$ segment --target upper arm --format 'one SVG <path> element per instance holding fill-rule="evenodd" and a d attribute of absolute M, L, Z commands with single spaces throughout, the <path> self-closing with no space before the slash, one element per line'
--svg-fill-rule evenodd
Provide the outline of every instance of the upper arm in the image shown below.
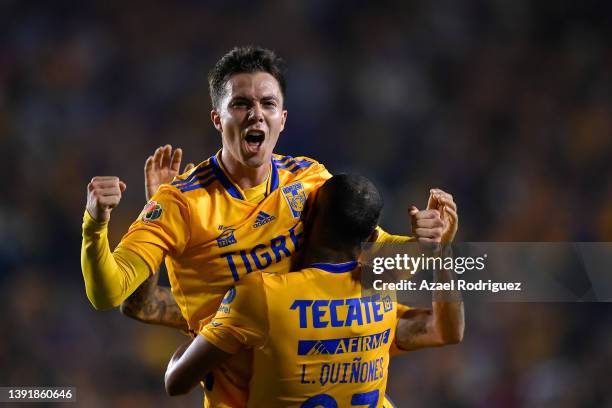
<path fill-rule="evenodd" d="M 173 187 L 163 185 L 151 199 L 123 237 L 118 247 L 126 248 L 138 254 L 146 263 L 154 274 L 166 254 L 173 256 L 181 254 L 187 245 L 190 236 L 189 207 L 187 203 Z"/>
<path fill-rule="evenodd" d="M 218 347 L 227 352 L 233 354 L 246 347 L 261 347 L 267 339 L 268 326 L 267 313 L 267 304 L 263 287 L 262 274 L 252 274 L 245 277 L 234 287 L 229 290 L 222 302 L 214 318 L 201 330 L 201 334 Z"/>
<path fill-rule="evenodd" d="M 442 346 L 444 344 L 435 328 L 433 320 L 433 313 L 431 309 L 423 308 L 414 308 L 406 311 L 398 317 L 396 332 L 396 339 L 395 343 L 400 350 L 408 351 L 428 347 Z"/>

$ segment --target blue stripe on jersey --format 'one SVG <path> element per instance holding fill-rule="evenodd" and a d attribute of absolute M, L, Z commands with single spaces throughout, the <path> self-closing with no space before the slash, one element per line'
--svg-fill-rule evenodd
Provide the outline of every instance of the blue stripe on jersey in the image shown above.
<path fill-rule="evenodd" d="M 314 263 L 308 266 L 311 268 L 315 268 L 323 270 L 327 272 L 336 273 L 342 273 L 351 271 L 359 265 L 357 261 L 348 262 L 339 264 L 323 263 Z"/>
<path fill-rule="evenodd" d="M 278 170 L 277 168 L 274 160 L 272 160 L 271 165 L 270 187 L 270 189 L 269 194 L 270 192 L 270 194 L 275 191 L 278 187 L 279 183 L 279 179 Z"/>
<path fill-rule="evenodd" d="M 215 178 L 215 173 L 211 170 L 204 173 L 193 180 L 187 183 L 185 183 L 178 185 L 174 185 L 180 190 L 200 184 L 209 180 L 211 176 L 212 177 Z"/>
<path fill-rule="evenodd" d="M 230 195 L 235 198 L 243 200 L 245 199 L 240 192 L 225 175 L 218 162 L 216 157 L 212 156 L 210 159 L 212 164 L 212 166 L 216 176 Z"/>
<path fill-rule="evenodd" d="M 280 160 L 274 159 L 278 169 L 285 169 L 291 172 L 291 173 L 295 173 L 298 169 L 311 167 L 310 166 L 314 163 L 305 159 L 298 161 L 292 158 L 285 163 L 283 165 Z"/>
<path fill-rule="evenodd" d="M 199 178 L 195 182 L 188 185 L 179 187 L 179 190 L 184 193 L 185 192 L 193 190 L 200 188 L 204 188 L 209 186 L 211 184 L 217 179 L 214 175 L 214 174 L 210 174 L 205 177 Z"/>
<path fill-rule="evenodd" d="M 287 169 L 293 173 L 297 171 L 298 169 L 302 168 L 306 168 L 310 167 L 313 163 L 314 162 L 312 162 L 304 160 L 298 162 L 292 167 Z"/>
<path fill-rule="evenodd" d="M 174 186 L 185 185 L 193 181 L 196 177 L 205 175 L 205 173 L 208 173 L 212 171 L 212 168 L 210 164 L 209 164 L 196 171 L 192 172 L 192 174 L 187 178 L 183 180 L 178 180 L 171 183 Z"/>
<path fill-rule="evenodd" d="M 285 156 L 281 159 L 275 159 L 273 156 L 273 160 L 277 161 L 276 162 L 281 164 L 287 162 L 288 160 L 292 160 L 294 158 L 291 156 Z"/>
<path fill-rule="evenodd" d="M 178 186 L 174 186 L 177 188 L 183 193 L 186 191 L 194 190 L 197 188 L 202 188 L 206 187 L 210 185 L 209 181 L 213 181 L 216 180 L 215 173 L 209 172 L 205 174 L 188 183 Z"/>

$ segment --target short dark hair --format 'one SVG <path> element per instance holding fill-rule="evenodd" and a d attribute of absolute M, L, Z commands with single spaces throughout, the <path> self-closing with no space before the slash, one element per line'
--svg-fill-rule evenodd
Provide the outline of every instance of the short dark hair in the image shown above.
<path fill-rule="evenodd" d="M 323 217 L 323 221 L 327 228 L 328 235 L 340 240 L 345 244 L 356 245 L 366 240 L 376 227 L 383 207 L 383 200 L 379 192 L 372 182 L 363 176 L 346 174 L 338 174 L 327 180 L 318 193 L 322 199 L 317 201 L 317 216 Z"/>
<path fill-rule="evenodd" d="M 278 82 L 284 100 L 286 92 L 286 84 L 285 75 L 286 67 L 284 61 L 271 50 L 260 47 L 252 46 L 245 46 L 241 47 L 235 47 L 223 56 L 215 65 L 208 75 L 209 88 L 212 105 L 214 109 L 218 108 L 224 93 L 224 86 L 232 75 L 240 73 L 245 73 L 266 72 L 273 76 Z"/>

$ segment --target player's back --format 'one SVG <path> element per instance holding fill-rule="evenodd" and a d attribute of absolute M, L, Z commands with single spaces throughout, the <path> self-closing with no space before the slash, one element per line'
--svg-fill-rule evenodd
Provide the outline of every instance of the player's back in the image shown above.
<path fill-rule="evenodd" d="M 262 274 L 262 284 L 267 307 L 267 336 L 262 346 L 254 350 L 253 376 L 250 385 L 249 407 L 274 407 L 279 406 L 317 407 L 382 406 L 387 376 L 389 347 L 393 338 L 396 324 L 396 306 L 388 296 L 362 296 L 356 261 L 344 264 L 314 264 L 302 271 L 283 275 Z"/>

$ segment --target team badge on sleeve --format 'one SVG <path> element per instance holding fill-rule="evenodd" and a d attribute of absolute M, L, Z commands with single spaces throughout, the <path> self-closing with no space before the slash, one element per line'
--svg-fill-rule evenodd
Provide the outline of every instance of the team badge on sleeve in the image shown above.
<path fill-rule="evenodd" d="M 145 206 L 141 214 L 142 214 L 141 218 L 143 222 L 148 222 L 153 221 L 161 217 L 163 210 L 161 206 L 162 205 L 155 201 L 149 201 Z"/>
<path fill-rule="evenodd" d="M 289 205 L 294 218 L 299 218 L 304 208 L 306 201 L 307 197 L 303 187 L 302 183 L 298 182 L 286 186 L 281 189 L 286 200 Z"/>

